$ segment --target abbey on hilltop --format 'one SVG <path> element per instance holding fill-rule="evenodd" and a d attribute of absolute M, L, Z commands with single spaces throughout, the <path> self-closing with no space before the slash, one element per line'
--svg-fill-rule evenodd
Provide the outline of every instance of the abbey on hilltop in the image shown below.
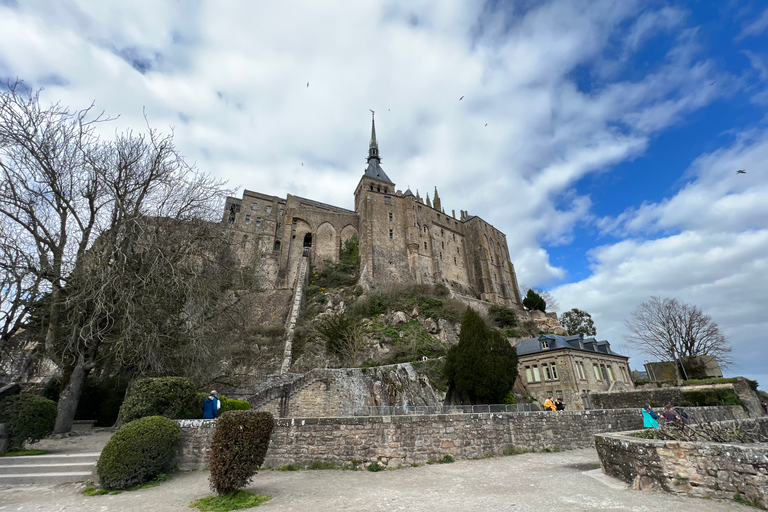
<path fill-rule="evenodd" d="M 243 263 L 257 265 L 267 278 L 265 285 L 276 288 L 292 288 L 299 273 L 303 257 L 308 256 L 317 267 L 327 260 L 338 263 L 341 242 L 358 235 L 361 260 L 360 284 L 368 286 L 392 283 L 444 284 L 460 294 L 473 295 L 490 302 L 520 307 L 521 299 L 513 264 L 510 259 L 505 235 L 479 217 L 462 210 L 458 219 L 453 209 L 450 215 L 445 212 L 436 188 L 432 202 L 427 194 L 426 201 L 409 189 L 402 193 L 382 169 L 373 120 L 366 168 L 355 190 L 355 211 L 292 195 L 282 198 L 246 190 L 241 198 L 227 197 L 222 223 L 233 229 Z"/>

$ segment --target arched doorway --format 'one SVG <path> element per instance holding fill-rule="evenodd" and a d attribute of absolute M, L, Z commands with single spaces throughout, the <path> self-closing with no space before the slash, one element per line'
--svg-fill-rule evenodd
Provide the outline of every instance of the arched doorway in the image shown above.
<path fill-rule="evenodd" d="M 312 246 L 312 234 L 310 233 L 306 233 L 304 238 L 303 245 L 304 248 L 308 248 Z"/>

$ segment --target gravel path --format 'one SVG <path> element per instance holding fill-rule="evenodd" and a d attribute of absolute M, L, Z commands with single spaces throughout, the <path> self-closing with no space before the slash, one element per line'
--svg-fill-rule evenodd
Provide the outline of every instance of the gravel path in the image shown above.
<path fill-rule="evenodd" d="M 333 470 L 286 472 L 270 470 L 260 472 L 247 490 L 271 496 L 272 500 L 258 508 L 264 512 L 277 511 L 316 512 L 345 510 L 388 511 L 566 511 L 571 512 L 593 510 L 649 512 L 653 511 L 710 512 L 751 510 L 735 503 L 673 496 L 669 494 L 633 491 L 621 482 L 602 475 L 595 449 L 582 449 L 555 453 L 534 453 L 477 460 L 462 460 L 452 463 L 378 472 Z M 119 494 L 88 497 L 81 495 L 82 484 L 65 484 L 50 486 L 28 486 L 0 488 L 0 511 L 118 511 L 123 512 L 190 511 L 189 502 L 210 495 L 207 471 L 177 472 L 172 479 L 158 487 Z M 70 439 L 69 449 L 79 440 L 82 448 L 95 446 L 100 434 Z"/>

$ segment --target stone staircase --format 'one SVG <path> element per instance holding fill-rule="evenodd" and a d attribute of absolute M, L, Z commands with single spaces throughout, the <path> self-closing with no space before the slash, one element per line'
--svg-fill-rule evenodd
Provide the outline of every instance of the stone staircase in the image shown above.
<path fill-rule="evenodd" d="M 99 452 L 91 453 L 51 454 L 31 456 L 0 457 L 0 486 L 27 484 L 45 485 L 72 482 L 82 482 L 92 478 L 93 471 L 100 455 Z"/>
<path fill-rule="evenodd" d="M 283 359 L 280 370 L 280 374 L 286 374 L 290 368 L 292 360 L 292 343 L 295 325 L 304 302 L 305 298 L 305 291 L 308 281 L 310 248 L 304 248 L 302 257 L 297 274 L 291 308 L 286 324 L 285 337 L 285 345 Z"/>

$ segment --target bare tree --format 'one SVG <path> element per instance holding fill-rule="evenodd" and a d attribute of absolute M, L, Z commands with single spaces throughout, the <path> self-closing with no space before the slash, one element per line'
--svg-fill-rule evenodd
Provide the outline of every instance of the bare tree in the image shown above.
<path fill-rule="evenodd" d="M 731 362 L 730 354 L 731 348 L 729 342 L 709 315 L 704 314 L 700 308 L 671 298 L 654 297 L 636 307 L 625 324 L 631 333 L 626 339 L 638 345 L 647 353 L 662 360 L 678 361 L 682 358 L 688 358 L 706 355 L 716 356 L 721 366 L 727 367 Z"/>
<path fill-rule="evenodd" d="M 0 248 L 3 294 L 2 341 L 7 343 L 26 321 L 35 326 L 45 342 L 45 351 L 64 371 L 55 432 L 69 431 L 85 377 L 98 364 L 133 365 L 138 371 L 161 373 L 174 366 L 171 360 L 189 360 L 211 353 L 199 334 L 206 329 L 206 316 L 224 307 L 218 302 L 226 286 L 211 276 L 230 274 L 214 264 L 225 241 L 212 223 L 220 215 L 220 199 L 226 193 L 222 184 L 187 164 L 173 145 L 173 135 L 164 135 L 150 129 L 144 135 L 131 132 L 116 135 L 114 141 L 99 141 L 94 132 L 95 123 L 107 120 L 104 116 L 90 116 L 90 108 L 74 112 L 57 104 L 46 108 L 40 105 L 39 94 L 21 95 L 18 83 L 0 96 L 0 224 L 4 233 L 15 233 L 14 242 Z M 214 295 L 218 307 L 211 307 Z"/>

